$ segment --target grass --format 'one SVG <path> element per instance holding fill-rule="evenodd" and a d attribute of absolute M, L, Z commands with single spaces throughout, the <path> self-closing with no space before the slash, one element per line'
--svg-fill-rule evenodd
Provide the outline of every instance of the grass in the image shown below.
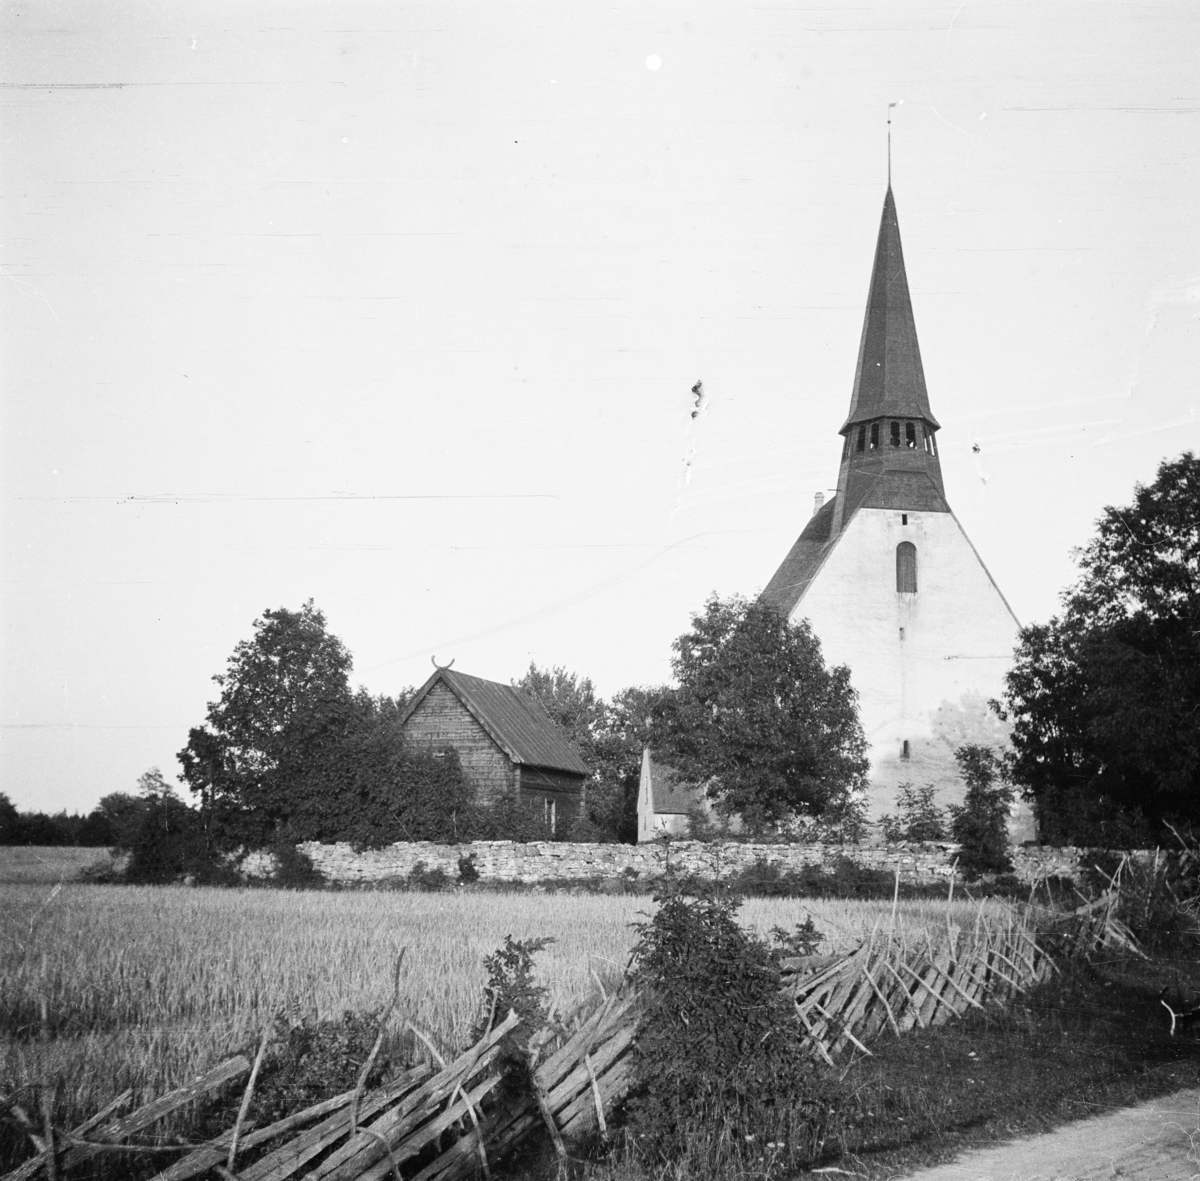
<path fill-rule="evenodd" d="M 52 884 L 76 880 L 83 869 L 99 862 L 109 863 L 110 855 L 106 848 L 87 847 L 5 846 L 0 848 L 0 885 L 7 886 L 19 884 Z"/>
<path fill-rule="evenodd" d="M 56 1083 L 56 1115 L 66 1124 L 84 1118 L 127 1086 L 142 1100 L 175 1086 L 235 1050 L 252 1045 L 267 1014 L 284 1002 L 324 1019 L 376 1009 L 386 1002 L 395 955 L 407 947 L 402 976 L 402 1013 L 447 1049 L 465 1044 L 485 979 L 481 961 L 508 935 L 557 939 L 539 958 L 538 973 L 558 1009 L 570 1011 L 619 979 L 635 935 L 631 925 L 650 910 L 648 897 L 464 891 L 459 893 L 313 892 L 15 884 L 9 872 L 0 920 L 0 1093 L 46 1081 Z M 1097 968 L 1073 967 L 1012 1006 L 897 1039 L 889 1034 L 873 1043 L 874 1057 L 844 1058 L 830 1080 L 832 1109 L 821 1165 L 874 1181 L 951 1156 L 962 1148 L 1045 1129 L 1070 1119 L 1200 1083 L 1200 1043 L 1191 1032 L 1170 1039 L 1157 992 L 1165 985 L 1184 994 L 1200 991 L 1197 964 L 1149 965 L 1115 961 Z M 741 921 L 761 932 L 795 926 L 811 916 L 829 940 L 824 950 L 851 947 L 874 927 L 892 924 L 891 903 L 752 898 L 742 907 Z M 1002 918 L 1002 903 L 911 903 L 896 908 L 896 929 L 916 937 L 970 928 L 980 914 Z M 594 1181 L 636 1181 L 640 1174 L 628 1160 L 588 1166 Z"/>
<path fill-rule="evenodd" d="M 1074 1120 L 1200 1084 L 1200 1042 L 1193 1031 L 1173 1037 L 1157 995 L 1163 986 L 1200 985 L 1200 974 L 1194 961 L 1153 964 L 1113 961 L 1102 965 L 1067 964 L 1059 974 L 1007 1008 L 972 1015 L 942 1027 L 875 1042 L 873 1058 L 860 1057 L 844 1072 L 844 1097 L 827 1139 L 828 1163 L 873 1181 L 953 1158 L 959 1151 L 1048 1130 Z"/>
<path fill-rule="evenodd" d="M 15 884 L 8 886 L 0 924 L 0 1090 L 56 1079 L 63 1119 L 83 1118 L 126 1087 L 148 1096 L 176 1086 L 230 1053 L 253 1044 L 267 1016 L 280 1005 L 323 1019 L 380 1009 L 389 999 L 392 967 L 402 947 L 401 1012 L 443 1048 L 461 1049 L 475 1020 L 485 976 L 481 961 L 510 934 L 519 939 L 549 935 L 556 941 L 538 956 L 538 975 L 558 1012 L 570 1012 L 620 980 L 635 936 L 632 925 L 652 908 L 649 897 L 522 893 L 292 892 L 249 890 Z M 746 902 L 743 920 L 760 931 L 797 925 L 810 914 L 836 947 L 852 943 L 891 909 L 880 904 L 760 899 Z M 898 907 L 898 925 L 941 930 L 947 907 L 909 902 Z M 965 924 L 975 912 L 968 902 L 952 909 Z"/>

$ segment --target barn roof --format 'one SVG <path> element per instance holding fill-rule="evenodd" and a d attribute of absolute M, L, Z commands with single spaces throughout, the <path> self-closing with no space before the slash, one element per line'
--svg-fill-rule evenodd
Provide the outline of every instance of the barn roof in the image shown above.
<path fill-rule="evenodd" d="M 591 773 L 577 751 L 533 697 L 517 687 L 487 680 L 446 668 L 438 668 L 413 697 L 400 717 L 403 725 L 436 684 L 442 683 L 451 691 L 514 763 L 562 771 L 583 776 Z"/>

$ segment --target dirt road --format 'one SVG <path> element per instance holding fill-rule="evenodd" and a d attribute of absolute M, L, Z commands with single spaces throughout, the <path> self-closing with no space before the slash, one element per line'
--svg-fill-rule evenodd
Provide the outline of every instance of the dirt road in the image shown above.
<path fill-rule="evenodd" d="M 1099 1117 L 1082 1120 L 1054 1131 L 989 1148 L 969 1151 L 953 1163 L 905 1175 L 905 1181 L 1110 1181 L 1189 1181 L 1200 1178 L 1200 1089 L 1193 1089 Z"/>

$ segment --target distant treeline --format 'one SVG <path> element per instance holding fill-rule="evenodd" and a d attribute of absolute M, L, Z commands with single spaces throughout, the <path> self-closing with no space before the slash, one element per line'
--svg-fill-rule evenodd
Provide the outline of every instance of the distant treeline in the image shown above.
<path fill-rule="evenodd" d="M 115 832 L 111 819 L 98 807 L 86 815 L 64 811 L 54 814 L 42 812 L 19 812 L 4 793 L 0 793 L 0 845 L 109 847 L 116 843 Z"/>

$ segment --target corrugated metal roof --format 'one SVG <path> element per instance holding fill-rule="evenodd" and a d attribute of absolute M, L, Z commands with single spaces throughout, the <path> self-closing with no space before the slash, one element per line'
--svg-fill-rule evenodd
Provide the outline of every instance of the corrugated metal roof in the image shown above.
<path fill-rule="evenodd" d="M 439 668 L 416 693 L 402 715 L 402 725 L 439 680 L 448 687 L 514 762 L 586 776 L 591 772 L 575 749 L 534 698 L 516 687 L 471 676 L 454 670 Z"/>

